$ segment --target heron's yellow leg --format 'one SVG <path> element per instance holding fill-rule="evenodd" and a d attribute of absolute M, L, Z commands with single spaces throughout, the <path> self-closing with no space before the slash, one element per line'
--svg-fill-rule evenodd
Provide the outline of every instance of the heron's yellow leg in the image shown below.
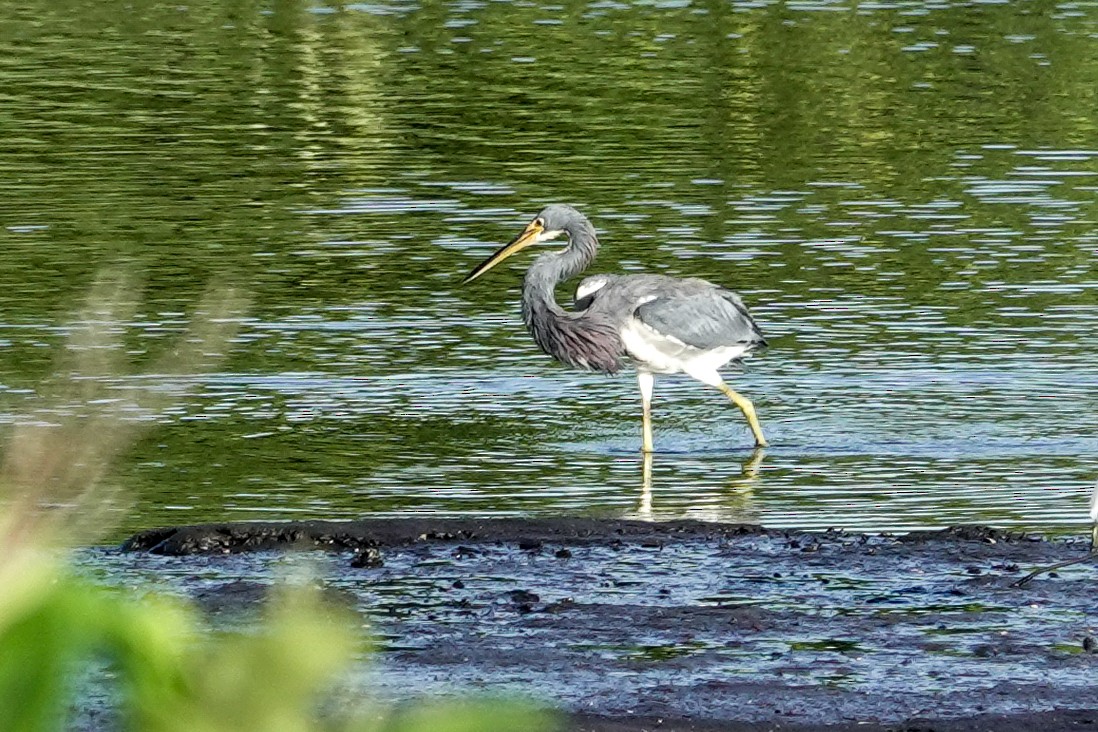
<path fill-rule="evenodd" d="M 766 447 L 768 444 L 763 434 L 753 405 L 750 400 L 736 392 L 726 384 L 721 383 L 718 387 L 741 411 L 747 420 L 750 428 L 755 438 L 757 447 Z"/>
<path fill-rule="evenodd" d="M 651 401 L 654 383 L 653 374 L 638 370 L 638 383 L 640 388 L 642 399 L 642 452 L 646 454 L 653 452 L 653 443 L 651 413 Z"/>

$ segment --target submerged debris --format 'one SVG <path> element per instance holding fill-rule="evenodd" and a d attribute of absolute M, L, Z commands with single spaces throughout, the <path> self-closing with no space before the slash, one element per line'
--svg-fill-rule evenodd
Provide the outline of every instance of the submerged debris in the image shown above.
<path fill-rule="evenodd" d="M 355 568 L 377 568 L 384 566 L 384 561 L 381 553 L 379 549 L 375 547 L 365 547 L 357 552 L 351 561 L 351 566 Z"/>

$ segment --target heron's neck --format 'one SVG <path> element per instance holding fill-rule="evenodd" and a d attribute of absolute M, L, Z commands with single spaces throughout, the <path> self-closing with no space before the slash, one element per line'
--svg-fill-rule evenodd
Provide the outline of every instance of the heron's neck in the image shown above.
<path fill-rule="evenodd" d="M 537 258 L 527 272 L 523 289 L 522 311 L 525 324 L 536 342 L 543 351 L 569 366 L 613 374 L 618 370 L 623 349 L 618 332 L 611 323 L 586 311 L 579 313 L 567 313 L 556 302 L 554 292 L 556 285 L 584 270 L 595 257 L 598 245 L 594 230 L 588 222 L 583 226 L 569 231 L 570 243 L 563 251 L 544 254 Z"/>
<path fill-rule="evenodd" d="M 556 285 L 575 276 L 587 268 L 596 256 L 599 244 L 593 228 L 589 223 L 585 222 L 568 232 L 569 240 L 568 246 L 560 251 L 543 254 L 537 257 L 526 273 L 523 291 L 523 309 L 528 325 L 532 313 L 538 311 L 547 311 L 559 316 L 564 315 L 564 311 L 557 305 L 555 298 L 555 289 Z"/>

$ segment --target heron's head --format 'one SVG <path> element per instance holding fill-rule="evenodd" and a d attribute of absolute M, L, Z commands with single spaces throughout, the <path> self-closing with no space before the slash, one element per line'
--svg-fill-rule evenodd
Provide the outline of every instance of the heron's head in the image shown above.
<path fill-rule="evenodd" d="M 470 282 L 512 255 L 531 245 L 555 239 L 564 234 L 570 234 L 581 226 L 591 227 L 589 221 L 573 207 L 562 204 L 553 204 L 543 208 L 518 236 L 498 250 L 482 262 L 463 280 L 463 284 Z"/>

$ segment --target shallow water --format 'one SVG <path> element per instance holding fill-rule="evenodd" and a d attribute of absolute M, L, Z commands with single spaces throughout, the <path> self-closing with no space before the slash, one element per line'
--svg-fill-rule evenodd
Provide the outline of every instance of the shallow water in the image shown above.
<path fill-rule="evenodd" d="M 137 373 L 181 331 L 210 281 L 232 282 L 253 298 L 230 357 L 177 404 L 153 415 L 160 427 L 135 447 L 122 470 L 123 482 L 138 498 L 117 533 L 157 524 L 278 516 L 586 513 L 756 521 L 770 525 L 895 530 L 965 521 L 1078 531 L 1098 468 L 1098 223 L 1098 146 L 1092 96 L 1098 85 L 1098 8 L 1083 2 L 1035 7 L 979 3 L 578 2 L 565 4 L 458 2 L 327 5 L 294 2 L 206 7 L 139 1 L 125 18 L 98 8 L 24 1 L 0 30 L 0 176 L 0 347 L 0 418 L 10 424 L 33 405 L 65 339 L 67 319 L 101 270 L 126 265 L 146 284 L 124 344 Z M 722 397 L 684 379 L 657 382 L 656 454 L 646 491 L 639 456 L 639 400 L 633 380 L 569 372 L 536 351 L 517 315 L 521 261 L 462 288 L 461 276 L 551 201 L 571 201 L 593 218 L 604 243 L 595 271 L 649 271 L 704 277 L 741 291 L 773 346 L 730 380 L 755 402 L 772 447 L 753 461 L 747 427 Z M 163 389 L 167 376 L 105 378 L 105 385 Z"/>

